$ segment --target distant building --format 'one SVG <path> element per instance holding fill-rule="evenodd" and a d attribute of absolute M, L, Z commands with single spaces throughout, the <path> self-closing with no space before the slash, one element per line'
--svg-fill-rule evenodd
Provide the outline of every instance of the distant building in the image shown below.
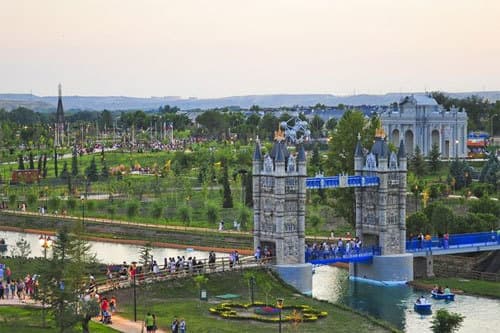
<path fill-rule="evenodd" d="M 436 102 L 436 100 L 430 97 L 421 95 L 411 95 L 401 99 L 399 103 L 395 103 L 384 112 L 380 114 L 382 125 L 388 137 L 388 141 L 398 147 L 400 140 L 404 139 L 405 149 L 408 154 L 413 154 L 417 145 L 424 156 L 428 156 L 434 144 L 438 145 L 441 154 L 441 158 L 457 157 L 462 158 L 467 157 L 467 115 L 465 111 L 460 111 L 455 108 L 449 111 L 446 110 Z"/>
<path fill-rule="evenodd" d="M 65 137 L 65 126 L 64 111 L 62 101 L 62 87 L 60 83 L 58 86 L 58 101 L 56 115 L 54 146 L 59 147 L 63 146 Z"/>

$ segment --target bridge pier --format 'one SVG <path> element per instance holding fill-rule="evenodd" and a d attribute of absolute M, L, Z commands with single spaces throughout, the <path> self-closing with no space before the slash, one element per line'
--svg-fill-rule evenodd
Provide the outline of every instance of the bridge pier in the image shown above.
<path fill-rule="evenodd" d="M 349 274 L 352 279 L 368 280 L 382 284 L 403 284 L 413 280 L 413 254 L 396 254 L 394 255 L 374 256 L 372 263 L 364 264 L 366 263 L 350 263 L 349 268 Z"/>
<path fill-rule="evenodd" d="M 414 267 L 415 277 L 418 278 L 428 278 L 433 277 L 435 276 L 434 271 L 434 259 L 433 255 L 431 251 L 426 251 L 426 253 L 425 257 L 421 256 L 422 257 L 414 257 Z"/>

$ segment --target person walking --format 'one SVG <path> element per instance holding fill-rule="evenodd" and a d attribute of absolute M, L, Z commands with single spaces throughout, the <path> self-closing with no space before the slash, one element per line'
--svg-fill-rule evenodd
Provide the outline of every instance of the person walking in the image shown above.
<path fill-rule="evenodd" d="M 182 318 L 179 324 L 179 333 L 186 333 L 186 323 L 184 318 Z"/>
<path fill-rule="evenodd" d="M 146 331 L 147 333 L 151 333 L 153 332 L 154 322 L 154 318 L 152 314 L 148 312 L 144 320 L 144 326 L 146 327 Z"/>

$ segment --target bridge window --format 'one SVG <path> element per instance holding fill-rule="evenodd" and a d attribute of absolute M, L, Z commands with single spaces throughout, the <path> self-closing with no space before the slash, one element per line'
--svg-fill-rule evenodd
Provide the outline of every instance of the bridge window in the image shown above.
<path fill-rule="evenodd" d="M 297 190 L 297 179 L 295 178 L 286 178 L 285 185 L 285 191 L 288 193 L 295 193 Z"/>

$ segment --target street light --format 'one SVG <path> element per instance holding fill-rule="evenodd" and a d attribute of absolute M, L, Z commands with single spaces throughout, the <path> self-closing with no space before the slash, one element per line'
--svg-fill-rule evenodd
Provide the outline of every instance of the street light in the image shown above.
<path fill-rule="evenodd" d="M 39 238 L 39 242 L 41 246 L 43 249 L 44 257 L 44 261 L 46 261 L 47 257 L 47 250 L 51 248 L 53 244 L 53 242 L 49 235 L 41 235 Z M 43 289 L 42 294 L 43 292 L 42 299 L 42 317 L 43 327 L 45 327 L 46 323 L 45 316 L 45 280 L 43 283 Z"/>
<path fill-rule="evenodd" d="M 284 299 L 282 298 L 278 298 L 276 301 L 276 306 L 279 310 L 279 333 L 283 332 L 282 331 L 282 323 L 281 325 L 282 319 L 282 310 L 284 302 Z"/>

